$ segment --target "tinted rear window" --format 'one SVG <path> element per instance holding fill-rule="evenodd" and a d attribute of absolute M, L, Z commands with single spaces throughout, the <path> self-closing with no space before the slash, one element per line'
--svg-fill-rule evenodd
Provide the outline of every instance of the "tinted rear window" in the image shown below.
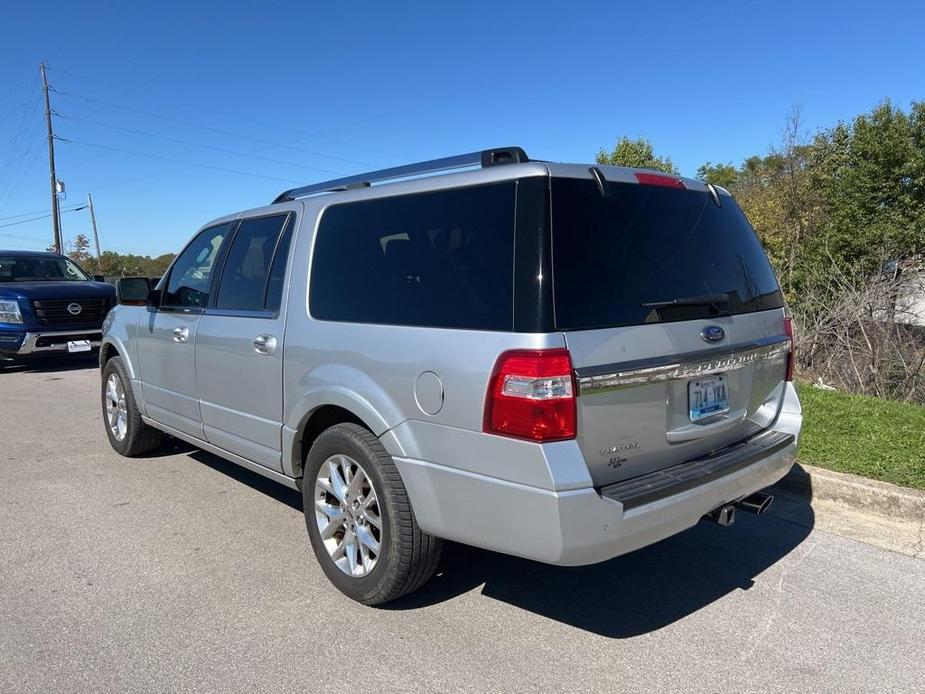
<path fill-rule="evenodd" d="M 287 214 L 245 219 L 236 232 L 223 270 L 216 303 L 216 307 L 221 309 L 264 310 L 270 273 L 270 268 L 274 261 L 282 226 L 287 219 Z M 275 310 L 279 308 L 278 304 L 274 307 L 266 307 Z"/>
<path fill-rule="evenodd" d="M 310 290 L 310 309 L 313 316 L 324 320 L 511 331 L 513 319 L 513 266 L 515 183 L 506 183 L 380 199 L 332 206 L 323 213 L 314 246 Z"/>
<path fill-rule="evenodd" d="M 709 193 L 630 183 L 607 183 L 608 196 L 602 196 L 594 181 L 562 178 L 552 180 L 553 277 L 556 324 L 560 330 L 612 327 L 734 314 L 780 307 L 783 303 L 777 281 L 761 246 L 743 213 L 730 197 L 721 196 L 722 207 L 717 207 Z M 659 307 L 643 305 L 715 294 L 728 294 L 728 302 L 714 305 Z"/>

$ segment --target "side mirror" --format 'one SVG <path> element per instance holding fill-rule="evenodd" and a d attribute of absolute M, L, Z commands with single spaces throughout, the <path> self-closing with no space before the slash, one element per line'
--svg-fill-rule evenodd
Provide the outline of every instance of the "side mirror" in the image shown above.
<path fill-rule="evenodd" d="M 149 294 L 151 291 L 150 279 L 143 277 L 120 278 L 116 284 L 117 297 L 120 304 L 131 305 L 145 305 Z"/>
<path fill-rule="evenodd" d="M 98 282 L 105 283 L 106 280 L 104 275 L 98 274 L 93 274 L 92 277 L 93 281 Z"/>
<path fill-rule="evenodd" d="M 146 306 L 150 309 L 157 310 L 160 306 L 161 302 L 162 294 L 161 290 L 157 289 L 152 289 L 147 295 L 145 302 Z"/>

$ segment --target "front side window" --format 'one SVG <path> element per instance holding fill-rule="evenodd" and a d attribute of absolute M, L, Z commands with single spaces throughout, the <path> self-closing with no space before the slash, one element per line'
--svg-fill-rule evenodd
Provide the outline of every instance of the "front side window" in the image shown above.
<path fill-rule="evenodd" d="M 282 280 L 278 268 L 285 265 L 285 257 L 289 247 L 281 248 L 280 237 L 288 215 L 282 214 L 244 220 L 235 234 L 222 273 L 216 305 L 220 309 L 247 310 L 278 310 Z M 267 305 L 268 289 L 272 268 L 276 268 L 277 280 L 274 284 L 274 293 L 271 299 L 275 306 Z M 276 257 L 281 255 L 282 261 L 275 262 Z"/>
<path fill-rule="evenodd" d="M 65 258 L 50 256 L 18 256 L 12 257 L 0 256 L 0 282 L 49 281 L 88 281 L 88 277 L 76 264 Z"/>
<path fill-rule="evenodd" d="M 208 305 L 212 270 L 222 244 L 232 225 L 230 222 L 203 230 L 179 256 L 172 266 L 161 305 L 165 307 L 180 308 L 203 308 Z"/>
<path fill-rule="evenodd" d="M 488 330 L 512 330 L 515 182 L 504 183 L 364 201 L 332 206 L 322 216 L 315 243 L 310 284 L 310 309 L 314 318 L 337 321 Z"/>

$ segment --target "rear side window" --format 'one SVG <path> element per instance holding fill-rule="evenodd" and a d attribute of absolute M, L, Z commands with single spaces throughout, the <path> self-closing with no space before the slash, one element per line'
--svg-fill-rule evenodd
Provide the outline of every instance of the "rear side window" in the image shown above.
<path fill-rule="evenodd" d="M 281 243 L 281 233 L 288 218 L 288 214 L 283 214 L 243 220 L 234 236 L 222 274 L 215 308 L 239 310 L 278 310 L 281 294 L 282 278 L 288 246 L 288 236 L 284 249 Z M 271 275 L 276 278 L 271 283 Z"/>
<path fill-rule="evenodd" d="M 295 217 L 291 215 L 284 229 L 279 241 L 270 274 L 265 308 L 272 311 L 278 311 L 281 304 L 285 273 L 295 222 Z"/>
<path fill-rule="evenodd" d="M 513 267 L 515 182 L 379 199 L 333 206 L 322 215 L 314 247 L 310 289 L 310 309 L 313 316 L 322 320 L 511 331 L 513 319 Z"/>
<path fill-rule="evenodd" d="M 623 326 L 728 315 L 781 307 L 783 303 L 776 278 L 760 244 L 746 218 L 732 198 L 723 195 L 721 208 L 704 192 L 630 183 L 608 183 L 608 196 L 603 196 L 594 181 L 560 178 L 551 182 L 554 303 L 557 329 L 568 330 Z M 688 299 L 688 305 L 665 305 L 671 301 Z M 717 301 L 718 296 L 726 295 L 727 301 Z"/>
<path fill-rule="evenodd" d="M 161 305 L 165 307 L 180 308 L 203 308 L 208 305 L 212 278 L 212 270 L 222 244 L 231 227 L 231 222 L 202 230 L 173 263 Z"/>

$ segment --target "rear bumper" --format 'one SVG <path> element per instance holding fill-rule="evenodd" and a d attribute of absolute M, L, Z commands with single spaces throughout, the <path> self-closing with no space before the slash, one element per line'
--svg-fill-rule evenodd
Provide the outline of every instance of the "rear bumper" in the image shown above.
<path fill-rule="evenodd" d="M 95 329 L 83 330 L 49 331 L 14 333 L 4 333 L 4 339 L 0 339 L 0 354 L 11 356 L 21 356 L 48 353 L 68 353 L 67 342 L 74 340 L 89 340 L 92 348 L 97 348 L 101 345 L 102 333 L 100 328 Z"/>
<path fill-rule="evenodd" d="M 417 520 L 424 531 L 440 537 L 517 556 L 558 565 L 580 565 L 600 562 L 656 542 L 695 525 L 709 511 L 769 486 L 783 477 L 794 463 L 802 417 L 795 392 L 788 383 L 788 394 L 773 433 L 785 435 L 783 444 L 767 448 L 766 454 L 753 456 L 742 466 L 731 465 L 720 474 L 706 475 L 702 484 L 677 486 L 678 492 L 640 503 L 625 505 L 592 487 L 562 491 L 552 491 L 414 459 L 398 457 L 394 458 L 409 494 Z"/>

